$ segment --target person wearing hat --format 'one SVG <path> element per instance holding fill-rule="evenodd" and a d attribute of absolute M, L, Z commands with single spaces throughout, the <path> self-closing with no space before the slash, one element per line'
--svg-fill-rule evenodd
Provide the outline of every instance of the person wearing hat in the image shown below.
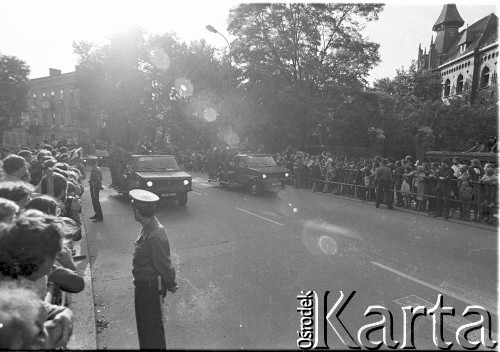
<path fill-rule="evenodd" d="M 145 190 L 136 189 L 129 192 L 132 199 L 132 207 L 135 220 L 141 224 L 143 228 L 138 238 L 134 243 L 135 247 L 132 272 L 135 289 L 135 309 L 140 349 L 166 349 L 166 345 L 162 313 L 163 301 L 167 291 L 174 293 L 177 289 L 175 270 L 171 262 L 169 242 L 164 227 L 155 216 L 157 203 L 160 198 L 153 193 Z"/>
<path fill-rule="evenodd" d="M 89 181 L 91 197 L 93 208 L 95 214 L 89 219 L 93 219 L 94 222 L 103 222 L 103 215 L 101 205 L 99 199 L 99 192 L 103 189 L 102 184 L 102 173 L 98 165 L 98 157 L 91 155 L 89 157 L 89 161 L 92 168 L 90 177 Z"/>

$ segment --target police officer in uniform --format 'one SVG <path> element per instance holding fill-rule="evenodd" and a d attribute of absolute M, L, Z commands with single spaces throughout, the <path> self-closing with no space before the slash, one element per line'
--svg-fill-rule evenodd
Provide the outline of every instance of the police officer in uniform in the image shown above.
<path fill-rule="evenodd" d="M 95 214 L 89 218 L 96 222 L 103 222 L 103 215 L 101 205 L 99 199 L 99 192 L 103 189 L 102 184 L 102 173 L 98 165 L 98 160 L 97 156 L 89 155 L 89 162 L 92 168 L 90 177 L 89 181 L 91 198 L 94 211 Z"/>
<path fill-rule="evenodd" d="M 132 199 L 132 206 L 135 220 L 141 223 L 143 228 L 135 243 L 135 250 L 133 256 L 133 266 L 132 271 L 135 290 L 135 309 L 140 349 L 166 349 L 162 310 L 163 300 L 168 290 L 173 293 L 178 289 L 175 280 L 175 270 L 171 263 L 169 242 L 164 228 L 155 217 L 156 207 L 159 197 L 153 193 L 145 190 L 136 189 L 129 192 Z"/>

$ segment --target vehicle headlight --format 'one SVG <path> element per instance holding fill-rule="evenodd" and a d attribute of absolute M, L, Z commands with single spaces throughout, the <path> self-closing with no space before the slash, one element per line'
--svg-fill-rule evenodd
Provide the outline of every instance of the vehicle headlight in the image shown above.
<path fill-rule="evenodd" d="M 146 185 L 149 187 L 152 187 L 153 186 L 153 182 L 151 181 L 147 181 Z"/>
<path fill-rule="evenodd" d="M 289 177 L 289 173 L 285 173 L 285 176 L 286 178 Z"/>
<path fill-rule="evenodd" d="M 190 181 L 188 180 L 184 180 L 183 183 L 185 186 L 189 185 Z"/>
<path fill-rule="evenodd" d="M 262 176 L 263 179 L 266 179 L 267 177 L 266 173 L 265 175 L 264 173 Z"/>

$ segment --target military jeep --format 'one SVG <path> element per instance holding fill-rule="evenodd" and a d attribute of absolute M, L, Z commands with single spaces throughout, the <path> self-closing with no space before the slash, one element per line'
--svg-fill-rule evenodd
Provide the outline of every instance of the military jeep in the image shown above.
<path fill-rule="evenodd" d="M 154 193 L 160 197 L 166 199 L 177 200 L 180 206 L 185 206 L 187 202 L 187 193 L 192 190 L 192 176 L 183 171 L 180 171 L 175 157 L 171 155 L 131 155 L 130 164 L 126 166 L 126 173 L 124 176 L 124 183 L 127 187 L 120 187 L 119 192 L 123 194 L 133 189 L 143 189 Z"/>
<path fill-rule="evenodd" d="M 220 185 L 226 188 L 235 187 L 246 187 L 251 195 L 258 195 L 264 191 L 277 191 L 285 188 L 286 183 L 290 178 L 290 171 L 283 167 L 277 165 L 271 154 L 243 154 L 241 153 L 234 156 L 228 161 L 223 164 L 219 172 L 218 179 Z"/>

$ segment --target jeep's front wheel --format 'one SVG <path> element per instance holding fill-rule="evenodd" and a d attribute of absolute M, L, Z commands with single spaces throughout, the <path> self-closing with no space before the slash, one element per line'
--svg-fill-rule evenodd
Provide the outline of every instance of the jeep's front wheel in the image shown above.
<path fill-rule="evenodd" d="M 187 202 L 188 197 L 187 192 L 183 192 L 177 195 L 177 199 L 179 203 L 180 206 L 185 206 Z"/>
<path fill-rule="evenodd" d="M 249 193 L 253 196 L 257 196 L 262 192 L 262 188 L 255 182 L 251 182 L 249 186 Z"/>

